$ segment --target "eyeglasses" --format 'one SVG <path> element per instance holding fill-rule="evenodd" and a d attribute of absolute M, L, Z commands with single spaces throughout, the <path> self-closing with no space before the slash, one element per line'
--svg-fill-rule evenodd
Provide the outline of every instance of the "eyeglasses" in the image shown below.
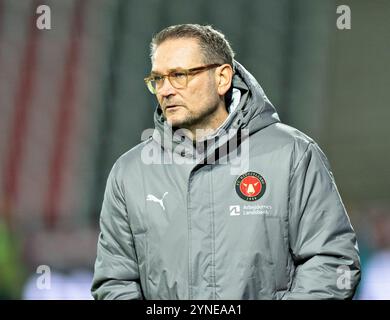
<path fill-rule="evenodd" d="M 156 94 L 160 90 L 164 83 L 165 78 L 167 78 L 172 86 L 177 89 L 182 89 L 187 87 L 188 83 L 188 77 L 210 69 L 215 68 L 221 66 L 220 64 L 210 64 L 208 65 L 202 66 L 189 69 L 177 69 L 168 73 L 169 74 L 161 75 L 155 74 L 145 78 L 144 80 L 149 90 L 152 94 Z"/>

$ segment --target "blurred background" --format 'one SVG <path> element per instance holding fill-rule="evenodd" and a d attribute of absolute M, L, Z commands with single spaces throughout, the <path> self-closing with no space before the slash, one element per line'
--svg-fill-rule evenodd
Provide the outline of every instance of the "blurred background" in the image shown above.
<path fill-rule="evenodd" d="M 236 53 L 236 57 L 258 80 L 277 109 L 283 122 L 298 128 L 316 140 L 329 158 L 338 187 L 357 234 L 363 267 L 362 281 L 354 299 L 390 299 L 390 107 L 390 0 L 369 1 L 253 0 L 199 0 L 195 1 L 171 0 L 0 0 L 0 299 L 91 299 L 89 291 L 96 251 L 99 216 L 107 176 L 115 160 L 123 153 L 140 142 L 142 130 L 153 127 L 154 98 L 148 92 L 142 79 L 150 72 L 149 45 L 152 35 L 168 25 L 183 23 L 211 24 L 226 35 Z M 336 7 L 347 4 L 351 10 L 351 30 L 338 30 Z M 36 10 L 43 3 L 51 8 L 51 30 L 40 30 L 35 26 L 39 15 Z M 47 265 L 51 272 L 51 289 L 47 290 L 36 288 Z"/>

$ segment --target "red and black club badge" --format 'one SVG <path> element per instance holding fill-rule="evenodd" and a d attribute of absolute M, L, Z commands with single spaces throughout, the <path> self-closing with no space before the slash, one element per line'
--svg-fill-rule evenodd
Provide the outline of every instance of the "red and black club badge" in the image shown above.
<path fill-rule="evenodd" d="M 259 174 L 255 172 L 250 171 L 239 176 L 237 180 L 235 185 L 237 194 L 243 199 L 247 201 L 255 201 L 262 197 L 266 190 L 266 183 L 263 177 Z"/>

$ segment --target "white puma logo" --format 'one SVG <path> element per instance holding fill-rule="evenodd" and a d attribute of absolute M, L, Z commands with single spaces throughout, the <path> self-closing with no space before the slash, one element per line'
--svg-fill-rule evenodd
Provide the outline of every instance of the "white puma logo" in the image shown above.
<path fill-rule="evenodd" d="M 154 196 L 155 195 L 148 194 L 146 199 L 147 201 L 151 201 L 159 203 L 165 212 L 165 207 L 163 201 L 164 197 L 169 193 L 167 192 L 166 191 L 163 195 L 162 199 L 159 199 Z"/>

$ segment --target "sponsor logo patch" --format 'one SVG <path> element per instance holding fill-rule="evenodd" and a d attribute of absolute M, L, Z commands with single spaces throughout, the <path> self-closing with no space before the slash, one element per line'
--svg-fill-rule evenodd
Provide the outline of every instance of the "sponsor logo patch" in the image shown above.
<path fill-rule="evenodd" d="M 230 215 L 231 216 L 239 216 L 240 214 L 240 206 L 238 205 L 232 205 L 229 207 Z"/>

